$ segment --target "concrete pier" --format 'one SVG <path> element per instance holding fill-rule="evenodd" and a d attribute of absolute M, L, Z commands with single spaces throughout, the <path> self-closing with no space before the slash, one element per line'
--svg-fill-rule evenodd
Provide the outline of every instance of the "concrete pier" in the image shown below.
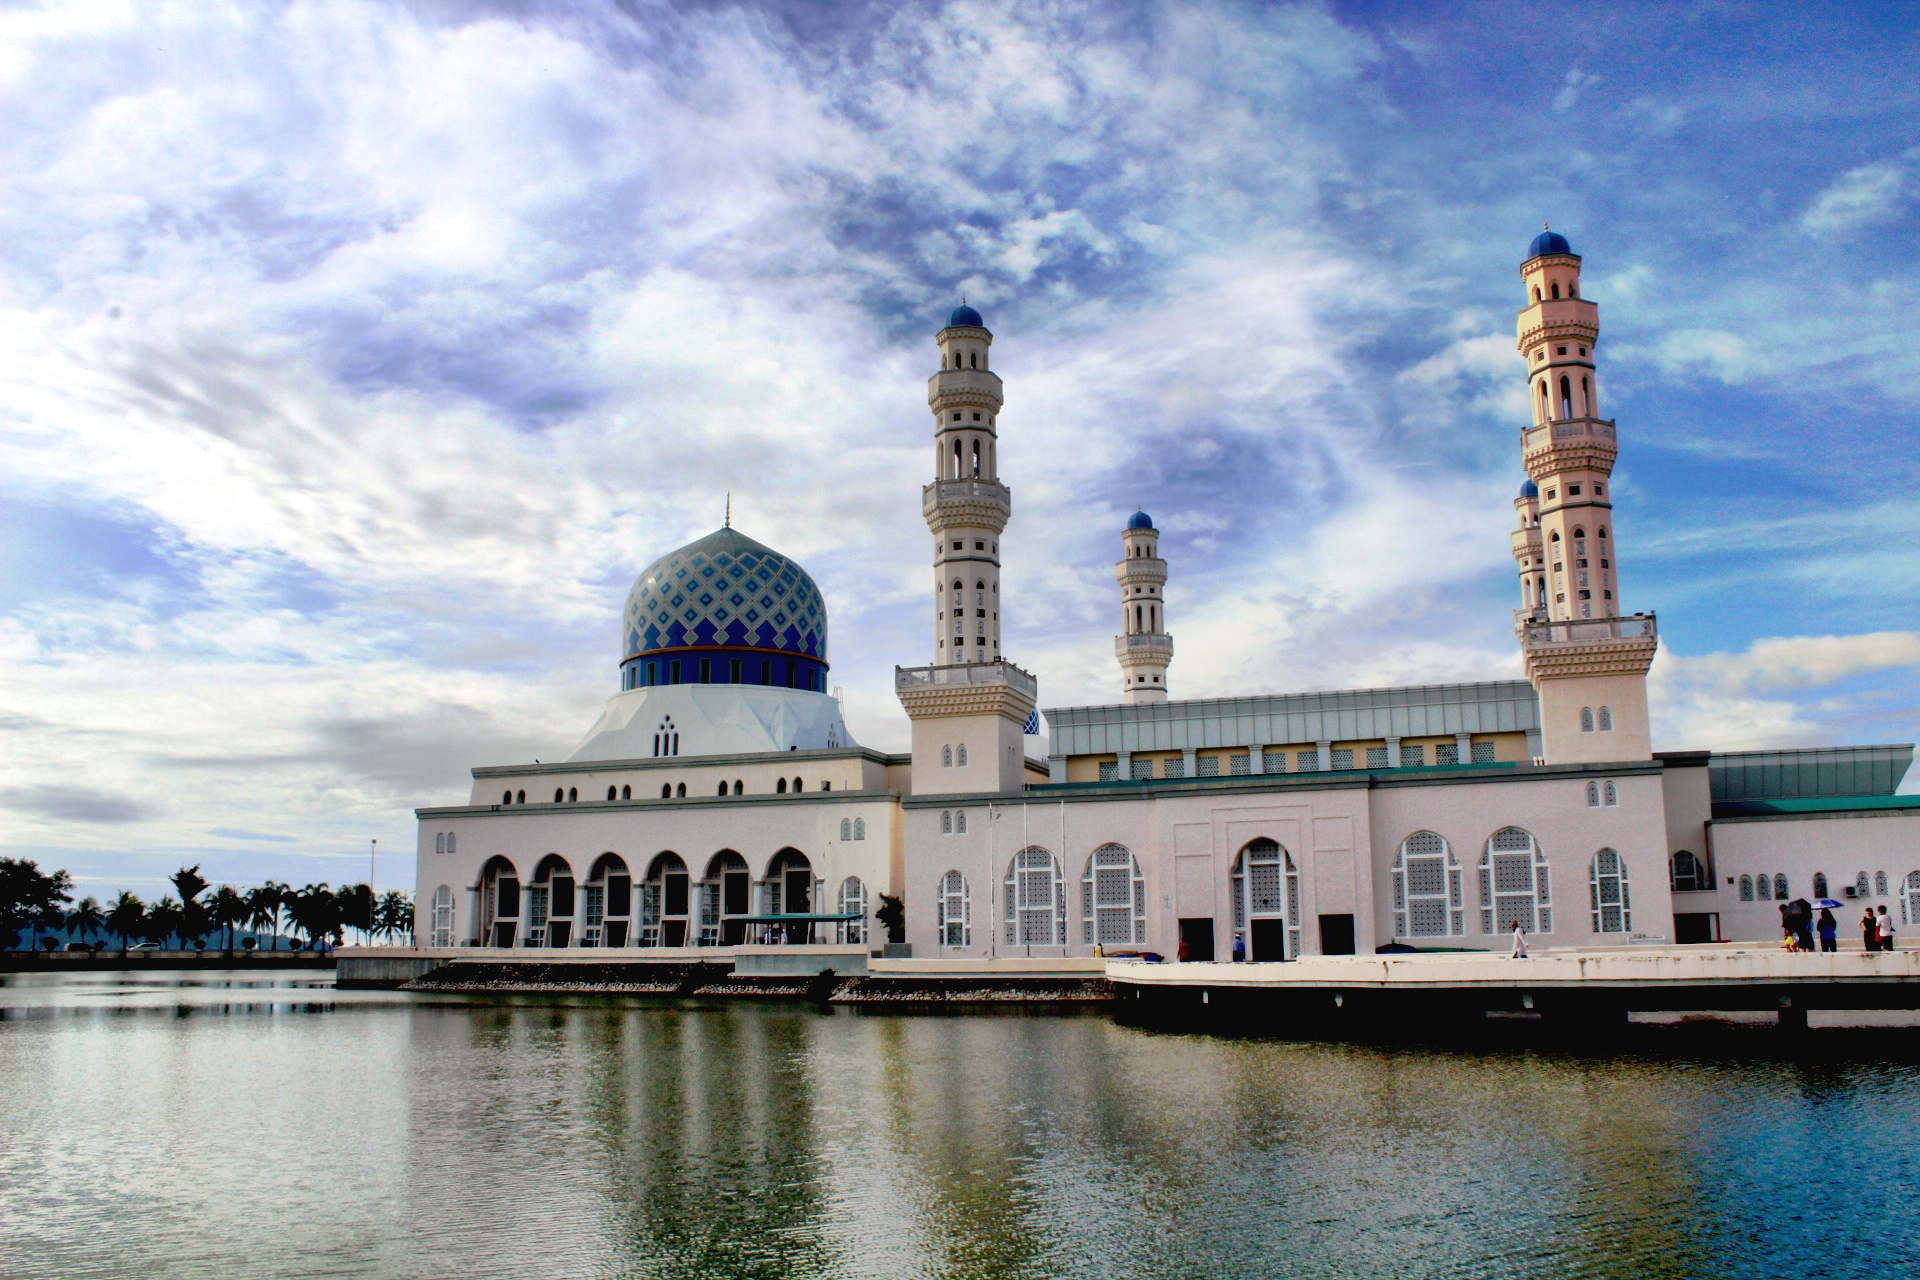
<path fill-rule="evenodd" d="M 1274 1030 L 1297 1025 L 1304 1033 L 1368 1034 L 1408 1027 L 1439 1028 L 1489 1020 L 1540 1021 L 1568 1029 L 1597 1029 L 1622 1024 L 1635 1012 L 1772 1011 L 1783 1029 L 1805 1030 L 1808 1010 L 1920 1009 L 1920 951 L 1808 953 L 1728 945 L 1536 951 L 1525 960 L 1494 952 L 1309 957 L 1281 964 L 1107 962 L 1107 973 L 1121 1008 L 1134 1017 L 1184 1016 Z"/>

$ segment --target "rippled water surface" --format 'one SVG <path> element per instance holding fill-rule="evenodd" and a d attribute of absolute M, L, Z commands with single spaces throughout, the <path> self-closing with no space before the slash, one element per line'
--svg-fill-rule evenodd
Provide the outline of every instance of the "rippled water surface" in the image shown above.
<path fill-rule="evenodd" d="M 1090 1016 L 883 1017 L 780 1007 L 669 1008 L 610 1003 L 505 1003 L 332 990 L 325 980 L 150 975 L 16 980 L 0 991 L 0 1273 L 9 1276 L 1109 1276 L 1113 1277 L 1910 1275 L 1920 1271 L 1920 1069 L 1900 1060 L 1913 1041 L 1855 1034 L 1842 1062 L 1748 1061 L 1736 1046 L 1693 1058 L 1399 1050 L 1156 1034 Z"/>

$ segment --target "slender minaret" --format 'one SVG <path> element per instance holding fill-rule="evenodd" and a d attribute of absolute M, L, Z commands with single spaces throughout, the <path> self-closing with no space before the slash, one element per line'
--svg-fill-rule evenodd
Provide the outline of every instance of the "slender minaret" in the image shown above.
<path fill-rule="evenodd" d="M 1164 590 L 1168 575 L 1166 562 L 1157 555 L 1158 532 L 1146 512 L 1138 510 L 1129 520 L 1123 535 L 1123 559 L 1116 564 L 1116 575 L 1123 597 L 1123 634 L 1115 637 L 1115 651 L 1123 677 L 1123 702 L 1130 703 L 1164 702 L 1167 698 L 1166 674 L 1173 652 L 1172 637 L 1165 631 Z"/>
<path fill-rule="evenodd" d="M 928 402 L 935 419 L 936 477 L 922 492 L 923 513 L 934 537 L 935 643 L 931 667 L 896 669 L 896 692 L 912 723 L 911 787 L 915 795 L 1019 792 L 1028 781 L 1023 738 L 1037 707 L 1037 680 L 1003 658 L 999 539 L 1011 515 L 1010 491 L 997 480 L 997 417 L 1003 402 L 1000 378 L 987 367 L 992 337 L 978 312 L 962 303 L 936 337 L 942 364 L 929 381 Z"/>
<path fill-rule="evenodd" d="M 1549 763 L 1642 760 L 1651 756 L 1645 678 L 1658 645 L 1653 614 L 1624 615 L 1619 599 L 1618 558 L 1610 490 L 1617 449 L 1616 423 L 1598 415 L 1595 347 L 1599 330 L 1597 305 L 1580 296 L 1580 260 L 1563 236 L 1543 229 L 1520 268 L 1528 298 L 1517 320 L 1517 346 L 1527 364 L 1532 425 L 1522 430 L 1522 460 L 1530 482 L 1515 502 L 1522 523 L 1512 538 L 1523 581 L 1522 608 L 1515 613 L 1515 626 L 1542 709 L 1542 750 Z"/>
<path fill-rule="evenodd" d="M 928 403 L 935 419 L 936 481 L 923 489 L 923 513 L 935 540 L 935 666 L 993 662 L 1000 657 L 1001 618 L 999 538 L 1010 517 L 1010 491 L 997 481 L 997 416 L 1003 403 L 1001 379 L 988 368 L 992 335 L 975 310 L 963 303 L 936 336 L 941 369 L 928 380 Z"/>

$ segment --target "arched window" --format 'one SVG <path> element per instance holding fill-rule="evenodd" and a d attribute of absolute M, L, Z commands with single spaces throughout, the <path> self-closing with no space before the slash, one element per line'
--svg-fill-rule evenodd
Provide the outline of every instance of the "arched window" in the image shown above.
<path fill-rule="evenodd" d="M 802 779 L 796 776 L 792 781 L 792 791 L 799 794 L 803 789 Z"/>
<path fill-rule="evenodd" d="M 520 790 L 517 794 L 515 803 L 524 804 L 526 801 L 526 794 L 524 790 Z"/>
<path fill-rule="evenodd" d="M 1599 786 L 1597 782 L 1589 781 L 1586 785 L 1586 800 L 1588 807 L 1600 807 L 1600 801 Z"/>
<path fill-rule="evenodd" d="M 621 789 L 621 799 L 626 800 L 631 799 L 631 785 L 623 785 Z"/>
<path fill-rule="evenodd" d="M 969 353 L 969 367 L 978 368 L 978 352 Z"/>
<path fill-rule="evenodd" d="M 1630 897 L 1627 872 L 1624 861 L 1616 851 L 1610 848 L 1602 848 L 1595 856 L 1590 867 L 1590 894 L 1593 931 L 1597 933 L 1616 933 L 1629 932 L 1631 928 Z"/>
<path fill-rule="evenodd" d="M 970 895 L 966 878 L 959 870 L 950 870 L 942 878 L 936 903 L 937 921 L 941 947 L 960 947 L 972 945 L 970 925 Z"/>
<path fill-rule="evenodd" d="M 677 799 L 686 797 L 686 784 L 683 782 L 677 785 L 675 793 Z"/>
<path fill-rule="evenodd" d="M 955 810 L 955 834 L 965 834 L 967 830 L 967 823 L 966 810 Z"/>
<path fill-rule="evenodd" d="M 1536 302 L 1542 301 L 1542 293 L 1539 287 L 1536 286 L 1533 291 L 1534 298 Z"/>
<path fill-rule="evenodd" d="M 1813 895 L 1817 900 L 1829 897 L 1829 885 L 1828 878 L 1824 872 L 1815 872 L 1813 878 Z"/>
<path fill-rule="evenodd" d="M 1598 718 L 1598 729 L 1603 732 L 1612 731 L 1613 727 L 1613 720 L 1609 707 L 1603 706 L 1599 709 Z"/>
<path fill-rule="evenodd" d="M 1885 871 L 1876 871 L 1874 879 L 1874 895 L 1880 897 L 1888 896 L 1888 879 Z"/>
<path fill-rule="evenodd" d="M 958 746 L 956 752 L 956 763 L 957 767 L 966 767 L 968 764 L 968 751 L 967 746 L 963 743 Z"/>
<path fill-rule="evenodd" d="M 1789 900 L 1790 896 L 1789 882 L 1786 874 L 1775 874 L 1774 879 L 1774 895 L 1776 900 L 1783 901 Z"/>
<path fill-rule="evenodd" d="M 454 893 L 451 886 L 441 885 L 435 889 L 432 901 L 432 911 L 430 945 L 437 948 L 454 946 Z"/>
<path fill-rule="evenodd" d="M 449 855 L 456 853 L 456 833 L 450 831 L 447 835 L 446 850 Z"/>
<path fill-rule="evenodd" d="M 841 884 L 838 895 L 838 913 L 844 915 L 859 914 L 860 919 L 841 922 L 838 931 L 841 944 L 863 944 L 865 937 L 865 918 L 867 906 L 867 896 L 864 884 L 858 877 L 848 876 Z"/>
<path fill-rule="evenodd" d="M 1410 836 L 1401 844 L 1393 869 L 1393 929 L 1395 938 L 1413 937 L 1463 936 L 1465 919 L 1462 872 L 1447 842 L 1435 833 L 1423 830 Z"/>
<path fill-rule="evenodd" d="M 1740 901 L 1754 901 L 1754 887 L 1753 878 L 1748 875 L 1739 876 L 1738 887 Z"/>
<path fill-rule="evenodd" d="M 617 788 L 610 784 L 607 790 L 606 800 L 610 802 L 614 801 L 617 797 Z"/>
<path fill-rule="evenodd" d="M 1610 807 L 1618 806 L 1618 798 L 1616 785 L 1613 780 L 1607 780 L 1603 785 L 1604 805 Z"/>
<path fill-rule="evenodd" d="M 1550 397 L 1547 381 L 1543 378 L 1538 384 L 1540 395 L 1540 415 L 1543 420 L 1551 418 L 1549 401 Z"/>
<path fill-rule="evenodd" d="M 1688 850 L 1680 850 L 1674 854 L 1671 863 L 1671 884 L 1674 891 L 1704 891 L 1713 889 L 1712 879 L 1701 859 Z"/>
<path fill-rule="evenodd" d="M 1058 862 L 1047 848 L 1030 846 L 1019 851 L 1009 863 L 1003 886 L 1005 898 L 1006 942 L 1013 945 L 1063 946 L 1066 942 L 1066 901 L 1063 878 Z"/>
<path fill-rule="evenodd" d="M 567 797 L 569 802 L 577 802 L 578 798 L 578 793 L 577 788 L 569 788 Z"/>
<path fill-rule="evenodd" d="M 785 794 L 787 789 L 787 780 L 783 777 L 777 781 L 776 794 Z"/>
<path fill-rule="evenodd" d="M 564 794 L 563 789 L 556 788 L 556 790 L 552 801 L 557 804 L 563 802 Z"/>
<path fill-rule="evenodd" d="M 1572 405 L 1570 379 L 1563 375 L 1560 380 L 1561 414 L 1562 419 L 1572 417 L 1571 409 Z"/>
<path fill-rule="evenodd" d="M 1859 871 L 1855 880 L 1855 896 L 1859 898 L 1866 898 L 1871 896 L 1871 883 L 1868 874 L 1864 871 Z"/>
<path fill-rule="evenodd" d="M 856 817 L 853 821 L 853 839 L 856 841 L 864 841 L 866 837 L 866 829 L 863 817 Z"/>
<path fill-rule="evenodd" d="M 1554 300 L 1558 300 L 1561 297 L 1559 284 L 1557 282 L 1552 284 L 1551 289 L 1551 295 Z"/>
<path fill-rule="evenodd" d="M 1529 831 L 1509 826 L 1496 832 L 1485 845 L 1478 870 L 1482 933 L 1492 935 L 1509 934 L 1517 923 L 1527 932 L 1552 933 L 1549 868 L 1544 852 Z"/>
<path fill-rule="evenodd" d="M 843 842 L 850 842 L 852 839 L 852 823 L 850 819 L 846 818 L 842 818 L 840 822 L 840 832 L 839 839 Z"/>
<path fill-rule="evenodd" d="M 1584 416 L 1594 416 L 1589 378 L 1582 376 L 1582 404 Z"/>
<path fill-rule="evenodd" d="M 445 833 L 436 833 L 436 854 L 444 854 L 446 851 L 446 837 Z"/>
<path fill-rule="evenodd" d="M 1297 958 L 1300 946 L 1298 872 L 1289 855 L 1276 841 L 1262 837 L 1247 844 L 1240 852 L 1232 876 L 1235 932 L 1247 931 L 1249 959 L 1256 961 L 1279 961 Z"/>
<path fill-rule="evenodd" d="M 1905 892 L 1902 897 L 1903 923 L 1913 923 L 1920 920 L 1920 870 L 1909 872 L 1905 884 Z"/>
<path fill-rule="evenodd" d="M 942 745 L 941 754 L 941 763 L 942 767 L 952 767 L 953 763 L 953 754 L 951 744 Z"/>
<path fill-rule="evenodd" d="M 743 794 L 743 780 L 737 779 L 733 782 L 732 795 L 739 796 Z"/>
<path fill-rule="evenodd" d="M 503 798 L 501 803 L 504 805 L 510 805 L 513 801 L 513 794 L 511 789 L 503 793 Z"/>
<path fill-rule="evenodd" d="M 952 811 L 942 811 L 940 821 L 942 834 L 953 834 Z"/>
<path fill-rule="evenodd" d="M 1580 715 L 1580 726 L 1582 732 L 1593 732 L 1595 726 L 1592 708 L 1582 708 Z"/>
<path fill-rule="evenodd" d="M 1138 863 L 1129 850 L 1120 845 L 1109 843 L 1095 850 L 1087 862 L 1082 883 L 1083 942 L 1105 946 L 1139 944 L 1145 942 L 1145 884 Z"/>
<path fill-rule="evenodd" d="M 672 795 L 671 784 L 663 784 L 661 788 L 661 799 L 670 799 Z"/>

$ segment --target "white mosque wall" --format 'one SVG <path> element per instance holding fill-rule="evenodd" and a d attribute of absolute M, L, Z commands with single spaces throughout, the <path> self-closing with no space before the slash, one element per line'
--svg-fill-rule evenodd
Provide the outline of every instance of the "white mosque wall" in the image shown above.
<path fill-rule="evenodd" d="M 721 783 L 745 796 L 785 794 L 797 788 L 803 792 L 905 789 L 906 759 L 858 748 L 834 750 L 791 750 L 723 756 L 620 759 L 474 768 L 470 804 L 477 806 L 580 804 L 652 800 L 717 796 Z"/>
<path fill-rule="evenodd" d="M 1659 766 L 1641 763 L 1608 770 L 1546 770 L 1488 780 L 1448 780 L 1443 783 L 1308 787 L 1276 781 L 1237 789 L 1174 787 L 1111 795 L 920 796 L 904 803 L 908 929 L 917 956 L 1090 956 L 1084 881 L 1095 849 L 1119 844 L 1134 855 L 1145 888 L 1144 941 L 1123 948 L 1175 954 L 1181 919 L 1211 918 L 1217 958 L 1227 959 L 1235 931 L 1233 869 L 1243 849 L 1262 836 L 1279 844 L 1292 862 L 1297 900 L 1298 955 L 1321 954 L 1320 916 L 1353 916 L 1356 950 L 1364 952 L 1394 940 L 1392 866 L 1402 841 L 1423 829 L 1443 836 L 1459 864 L 1463 921 L 1461 934 L 1405 939 L 1418 945 L 1505 949 L 1510 933 L 1483 930 L 1477 872 L 1480 857 L 1493 833 L 1512 826 L 1530 832 L 1545 856 L 1551 927 L 1533 938 L 1539 946 L 1627 945 L 1635 934 L 1668 938 L 1672 925 L 1666 854 L 1668 840 Z M 1054 853 L 1066 899 L 1066 936 L 1036 945 L 1022 940 L 1018 923 L 1009 942 L 1006 883 L 1016 854 L 1030 846 Z M 1618 851 L 1626 866 L 1633 915 L 1619 932 L 1595 931 L 1589 893 L 1594 856 L 1604 847 Z M 960 946 L 947 945 L 940 929 L 942 889 L 950 870 L 964 875 L 971 934 Z M 1595 783 L 1601 804 L 1588 806 L 1588 782 Z M 1611 782 L 1615 803 L 1604 803 Z"/>
<path fill-rule="evenodd" d="M 1846 905 L 1835 913 L 1841 943 L 1860 943 L 1859 918 L 1864 907 L 1885 907 L 1898 923 L 1901 946 L 1920 945 L 1920 895 L 1908 879 L 1920 871 L 1920 809 L 1856 810 L 1720 818 L 1712 824 L 1712 855 L 1717 881 L 1714 891 L 1676 894 L 1676 910 L 1719 913 L 1722 934 L 1730 939 L 1778 941 L 1781 935 L 1778 894 L 1742 899 L 1742 881 L 1755 882 L 1764 876 L 1773 887 L 1784 876 L 1788 898 L 1816 899 L 1816 875 L 1825 876 L 1827 895 Z M 1862 872 L 1866 878 L 1866 893 L 1857 891 Z"/>

